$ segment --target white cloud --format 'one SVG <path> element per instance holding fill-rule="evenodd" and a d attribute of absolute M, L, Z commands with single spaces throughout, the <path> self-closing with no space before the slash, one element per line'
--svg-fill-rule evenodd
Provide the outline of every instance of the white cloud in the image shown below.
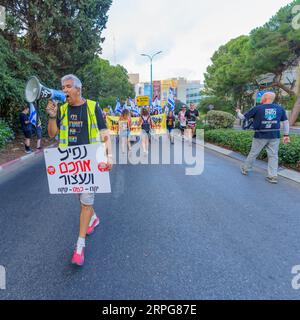
<path fill-rule="evenodd" d="M 219 46 L 240 35 L 247 34 L 254 28 L 262 25 L 268 21 L 281 7 L 291 2 L 287 0 L 254 0 L 250 1 L 230 0 L 225 1 L 217 0 L 153 0 L 149 1 L 143 0 L 114 0 L 110 10 L 107 28 L 104 33 L 106 39 L 103 45 L 103 58 L 107 59 L 113 64 L 117 63 L 123 65 L 129 72 L 140 73 L 141 81 L 148 81 L 150 76 L 150 68 L 149 59 L 140 56 L 141 53 L 153 54 L 161 49 L 164 53 L 154 58 L 153 75 L 155 80 L 183 76 L 189 79 L 204 79 L 203 75 L 210 62 L 210 57 Z"/>

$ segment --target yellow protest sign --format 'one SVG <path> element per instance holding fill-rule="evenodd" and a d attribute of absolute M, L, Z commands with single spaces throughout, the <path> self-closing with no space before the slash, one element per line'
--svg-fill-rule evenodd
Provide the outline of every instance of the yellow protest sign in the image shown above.
<path fill-rule="evenodd" d="M 165 134 L 166 132 L 166 114 L 158 114 L 160 115 L 155 115 L 151 116 L 152 123 L 151 128 L 151 133 L 154 134 Z"/>
<path fill-rule="evenodd" d="M 137 106 L 141 107 L 144 106 L 149 106 L 150 104 L 149 97 L 147 96 L 138 96 L 136 99 Z"/>
<path fill-rule="evenodd" d="M 151 128 L 151 134 L 165 134 L 166 132 L 166 114 L 158 114 L 160 115 L 155 115 L 151 116 L 152 123 Z M 106 123 L 107 127 L 110 131 L 111 136 L 112 135 L 119 135 L 119 116 L 106 116 Z M 131 120 L 131 126 L 130 135 L 135 136 L 137 136 L 141 134 L 141 118 L 139 117 L 132 117 Z"/>
<path fill-rule="evenodd" d="M 110 132 L 111 135 L 118 135 L 119 133 L 119 116 L 106 116 L 106 123 L 107 127 Z"/>

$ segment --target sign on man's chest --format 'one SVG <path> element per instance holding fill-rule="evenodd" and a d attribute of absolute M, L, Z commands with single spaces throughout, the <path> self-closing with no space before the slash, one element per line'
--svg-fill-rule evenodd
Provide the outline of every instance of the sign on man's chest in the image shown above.
<path fill-rule="evenodd" d="M 49 189 L 51 194 L 87 193 L 110 193 L 111 189 L 109 175 L 106 164 L 107 161 L 105 153 L 105 147 L 103 143 L 99 144 L 93 144 L 69 147 L 65 149 L 56 148 L 52 148 L 44 150 Z"/>

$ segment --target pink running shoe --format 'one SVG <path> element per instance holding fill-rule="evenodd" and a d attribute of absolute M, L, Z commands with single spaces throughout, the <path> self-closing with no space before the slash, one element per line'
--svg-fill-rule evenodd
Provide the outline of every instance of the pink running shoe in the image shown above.
<path fill-rule="evenodd" d="M 74 252 L 73 255 L 72 260 L 72 264 L 77 264 L 75 265 L 82 266 L 84 263 L 84 249 L 85 249 L 83 246 L 80 254 L 77 252 L 77 247 L 76 247 Z"/>
<path fill-rule="evenodd" d="M 99 225 L 100 221 L 101 220 L 97 217 L 94 221 L 91 227 L 90 225 L 87 230 L 87 235 L 91 235 L 94 231 L 95 227 L 97 227 Z"/>

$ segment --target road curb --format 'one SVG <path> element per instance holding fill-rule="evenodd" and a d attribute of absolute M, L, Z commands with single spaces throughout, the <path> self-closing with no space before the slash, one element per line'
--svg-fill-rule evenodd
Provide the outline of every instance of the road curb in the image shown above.
<path fill-rule="evenodd" d="M 29 160 L 30 159 L 40 156 L 43 154 L 45 149 L 50 148 L 55 146 L 55 144 L 53 144 L 42 150 L 38 150 L 30 154 L 23 156 L 0 165 L 0 173 L 6 170 L 6 169 L 10 169 L 12 168 L 21 162 L 25 162 Z"/>
<path fill-rule="evenodd" d="M 237 160 L 242 161 L 242 162 L 246 160 L 246 157 L 236 152 L 208 143 L 204 143 L 205 149 L 206 148 L 224 155 L 234 159 Z M 296 171 L 280 167 L 279 167 L 278 171 L 278 175 L 285 178 L 293 181 L 297 183 L 300 183 L 300 173 L 296 172 Z M 262 169 L 267 170 L 267 163 L 264 161 L 260 160 L 256 160 L 254 167 Z M 194 141 L 194 143 L 198 143 L 199 144 L 201 142 Z"/>

